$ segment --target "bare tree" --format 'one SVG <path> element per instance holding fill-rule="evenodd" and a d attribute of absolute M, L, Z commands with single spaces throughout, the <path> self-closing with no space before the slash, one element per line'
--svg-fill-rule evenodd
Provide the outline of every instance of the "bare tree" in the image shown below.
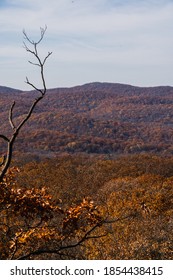
<path fill-rule="evenodd" d="M 26 115 L 21 122 L 16 125 L 14 121 L 13 114 L 15 106 L 15 100 L 13 103 L 9 111 L 9 122 L 11 126 L 12 131 L 11 136 L 10 138 L 3 134 L 0 134 L 0 138 L 4 140 L 7 144 L 7 150 L 5 155 L 4 155 L 2 163 L 0 165 L 1 169 L 0 174 L 0 182 L 2 182 L 5 175 L 11 163 L 13 153 L 13 149 L 15 141 L 18 136 L 21 129 L 24 125 L 30 118 L 32 114 L 34 109 L 40 100 L 45 96 L 47 89 L 46 90 L 46 85 L 44 71 L 44 67 L 47 60 L 52 53 L 53 52 L 48 52 L 48 53 L 42 60 L 40 57 L 38 50 L 38 45 L 40 44 L 44 37 L 47 28 L 45 25 L 45 28 L 40 28 L 40 37 L 38 41 L 35 41 L 31 39 L 30 38 L 25 31 L 26 30 L 23 30 L 24 40 L 23 44 L 26 51 L 30 53 L 36 60 L 36 62 L 29 61 L 32 65 L 37 66 L 40 68 L 40 72 L 42 85 L 42 89 L 39 88 L 29 81 L 28 77 L 26 77 L 26 83 L 39 93 L 39 96 L 35 98 L 30 107 L 27 114 Z"/>
<path fill-rule="evenodd" d="M 44 72 L 44 67 L 47 60 L 52 53 L 50 52 L 41 60 L 38 50 L 38 46 L 44 37 L 47 27 L 40 29 L 40 37 L 38 41 L 31 40 L 23 30 L 24 40 L 24 49 L 28 52 L 36 59 L 36 62 L 28 61 L 33 65 L 39 67 L 42 84 L 42 90 L 35 85 L 26 77 L 26 83 L 36 91 L 38 95 L 33 101 L 25 117 L 17 125 L 14 120 L 15 100 L 9 111 L 9 121 L 12 131 L 10 138 L 3 134 L 0 134 L 0 138 L 7 143 L 7 150 L 0 164 L 1 171 L 0 172 L 0 258 L 7 259 L 29 259 L 41 257 L 56 256 L 56 258 L 75 258 L 79 256 L 83 256 L 84 243 L 91 239 L 96 239 L 104 237 L 108 234 L 107 228 L 103 226 L 117 222 L 121 219 L 131 218 L 131 215 L 123 218 L 116 218 L 111 220 L 102 216 L 97 206 L 94 205 L 93 201 L 84 198 L 80 204 L 63 209 L 57 205 L 57 201 L 52 198 L 45 188 L 39 189 L 33 188 L 29 189 L 25 188 L 19 188 L 14 178 L 10 177 L 9 174 L 14 175 L 12 170 L 9 168 L 12 159 L 14 144 L 18 136 L 21 129 L 30 118 L 37 104 L 45 95 L 47 90 L 46 87 Z M 78 254 L 77 248 L 81 249 Z M 5 174 L 9 170 L 8 176 Z"/>

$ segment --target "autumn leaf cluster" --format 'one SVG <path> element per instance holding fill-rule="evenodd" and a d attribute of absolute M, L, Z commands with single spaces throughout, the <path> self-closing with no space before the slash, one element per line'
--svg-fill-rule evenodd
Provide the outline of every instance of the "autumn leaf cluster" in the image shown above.
<path fill-rule="evenodd" d="M 1 259 L 18 259 L 31 258 L 35 255 L 39 255 L 39 257 L 50 255 L 58 258 L 62 255 L 68 258 L 68 250 L 72 247 L 78 247 L 81 243 L 85 241 L 86 237 L 89 238 L 89 234 L 91 230 L 101 222 L 101 216 L 97 208 L 92 201 L 86 198 L 76 205 L 66 208 L 60 206 L 61 200 L 54 200 L 45 187 L 39 188 L 27 188 L 18 187 L 18 184 L 16 180 L 16 172 L 20 173 L 19 168 L 11 168 L 8 172 L 0 186 L 0 226 L 1 230 L 0 239 L 0 253 Z M 67 254 L 63 253 L 65 249 Z"/>

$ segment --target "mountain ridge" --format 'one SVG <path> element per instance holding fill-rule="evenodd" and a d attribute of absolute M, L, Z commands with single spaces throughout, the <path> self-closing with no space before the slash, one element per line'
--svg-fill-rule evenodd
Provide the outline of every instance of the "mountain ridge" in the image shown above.
<path fill-rule="evenodd" d="M 145 89 L 173 89 L 173 87 L 168 85 L 150 86 L 139 86 L 128 84 L 121 83 L 103 82 L 88 82 L 90 83 L 85 83 L 85 84 L 68 87 L 58 87 L 46 89 L 49 91 L 60 90 L 80 90 L 82 89 L 89 90 L 93 89 L 91 90 L 97 89 L 97 90 L 101 89 L 102 90 L 107 88 L 116 89 L 140 89 L 138 90 Z"/>
<path fill-rule="evenodd" d="M 173 87 L 168 85 L 150 86 L 139 86 L 128 84 L 122 83 L 104 82 L 91 82 L 87 83 L 84 83 L 84 84 L 67 87 L 59 87 L 47 88 L 47 91 L 64 90 L 80 90 L 82 89 L 91 90 L 97 89 L 97 90 L 101 89 L 102 90 L 106 88 L 123 89 L 131 88 L 132 89 L 165 89 L 172 89 Z M 34 92 L 36 91 L 32 89 L 30 90 L 26 90 L 18 89 L 6 86 L 0 85 L 0 93 L 20 92 Z"/>
<path fill-rule="evenodd" d="M 18 92 L 22 92 L 22 90 L 16 89 L 11 87 L 5 86 L 0 85 L 0 91 L 1 95 L 3 93 L 13 93 L 16 92 L 14 93 Z"/>
<path fill-rule="evenodd" d="M 47 156 L 56 154 L 67 153 L 107 154 L 150 153 L 173 154 L 173 87 L 168 86 L 146 87 L 137 87 L 129 85 L 116 83 L 101 83 L 96 82 L 68 88 L 60 88 L 48 89 L 44 98 L 38 105 L 34 111 L 32 117 L 23 129 L 16 144 L 16 152 L 21 150 L 25 153 L 43 154 Z M 34 98 L 38 94 L 34 91 L 24 91 L 11 94 L 1 94 L 0 99 L 0 125 L 1 133 L 5 132 L 8 136 L 10 132 L 10 127 L 8 124 L 8 112 L 14 99 L 16 103 L 13 113 L 15 123 L 19 123 L 27 111 Z"/>

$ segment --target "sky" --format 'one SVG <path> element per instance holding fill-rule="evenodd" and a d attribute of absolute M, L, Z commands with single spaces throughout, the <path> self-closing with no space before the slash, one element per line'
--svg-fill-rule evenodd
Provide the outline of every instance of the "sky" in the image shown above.
<path fill-rule="evenodd" d="M 26 90 L 31 90 L 25 82 L 26 75 L 36 86 L 41 87 L 41 83 L 39 73 L 39 68 L 28 63 L 32 58 L 28 52 L 23 48 L 23 35 L 22 31 L 25 30 L 28 36 L 33 40 L 39 39 L 40 33 L 40 27 L 47 26 L 47 30 L 43 40 L 39 46 L 40 55 L 43 59 L 48 52 L 52 52 L 45 66 L 45 77 L 48 88 L 63 87 L 68 87 L 85 84 L 91 82 L 108 82 L 129 84 L 139 86 L 153 86 L 168 85 L 173 86 L 173 0 L 48 0 L 0 0 L 0 85 Z"/>

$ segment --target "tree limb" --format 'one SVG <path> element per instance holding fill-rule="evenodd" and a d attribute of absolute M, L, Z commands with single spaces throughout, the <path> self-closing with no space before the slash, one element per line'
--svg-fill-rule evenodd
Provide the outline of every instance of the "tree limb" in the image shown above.
<path fill-rule="evenodd" d="M 13 110 L 15 105 L 15 101 L 14 101 L 10 109 L 9 114 L 9 121 L 11 125 L 12 129 L 15 129 L 15 126 L 13 120 Z"/>
<path fill-rule="evenodd" d="M 7 142 L 11 141 L 4 135 L 0 134 L 0 138 L 1 138 Z"/>
<path fill-rule="evenodd" d="M 16 259 L 20 260 L 24 260 L 28 259 L 33 256 L 36 256 L 44 254 L 56 254 L 60 256 L 62 251 L 66 250 L 80 246 L 86 241 L 90 239 L 96 239 L 107 236 L 107 233 L 99 235 L 91 235 L 96 229 L 105 224 L 109 223 L 113 223 L 132 217 L 132 215 L 130 215 L 122 218 L 118 218 L 110 220 L 102 220 L 97 223 L 86 232 L 80 239 L 80 240 L 74 243 L 69 244 L 65 245 L 60 245 L 59 248 L 49 249 L 45 248 L 41 248 L 34 251 L 33 249 L 33 251 L 26 254 Z"/>
<path fill-rule="evenodd" d="M 50 51 L 48 54 L 43 60 L 43 62 L 42 62 L 38 53 L 38 44 L 43 40 L 45 33 L 47 29 L 46 25 L 45 28 L 40 28 L 40 38 L 36 43 L 35 41 L 30 39 L 24 29 L 24 32 L 23 30 L 24 38 L 30 45 L 34 47 L 34 50 L 30 49 L 24 41 L 24 47 L 26 51 L 30 53 L 37 59 L 37 63 L 35 63 L 29 62 L 32 64 L 40 67 L 41 71 L 40 72 L 43 89 L 40 89 L 32 83 L 30 82 L 28 78 L 26 78 L 26 83 L 36 90 L 37 92 L 41 94 L 41 95 L 34 100 L 30 107 L 26 116 L 19 124 L 15 126 L 13 119 L 13 114 L 15 103 L 14 101 L 12 105 L 9 112 L 9 121 L 11 126 L 13 130 L 13 133 L 10 139 L 8 138 L 4 135 L 0 135 L 0 137 L 8 143 L 8 145 L 5 162 L 2 169 L 0 173 L 0 181 L 1 183 L 10 165 L 12 157 L 13 151 L 13 146 L 18 135 L 21 129 L 27 121 L 28 121 L 32 114 L 34 109 L 39 101 L 43 98 L 47 90 L 46 88 L 46 84 L 44 74 L 44 65 L 47 59 L 52 53 Z"/>
<path fill-rule="evenodd" d="M 66 245 L 60 245 L 59 248 L 52 249 L 42 248 L 36 250 L 24 255 L 16 259 L 21 260 L 29 259 L 32 256 L 36 255 L 49 254 L 56 254 L 61 255 L 61 251 L 67 250 L 68 249 L 75 248 L 79 246 L 87 240 L 89 239 L 96 238 L 96 236 L 90 236 L 91 233 L 97 228 L 101 226 L 102 222 L 99 222 L 96 224 L 84 234 L 84 236 L 78 241 L 77 242 Z M 107 235 L 102 235 L 97 237 L 98 238 L 105 236 Z"/>

